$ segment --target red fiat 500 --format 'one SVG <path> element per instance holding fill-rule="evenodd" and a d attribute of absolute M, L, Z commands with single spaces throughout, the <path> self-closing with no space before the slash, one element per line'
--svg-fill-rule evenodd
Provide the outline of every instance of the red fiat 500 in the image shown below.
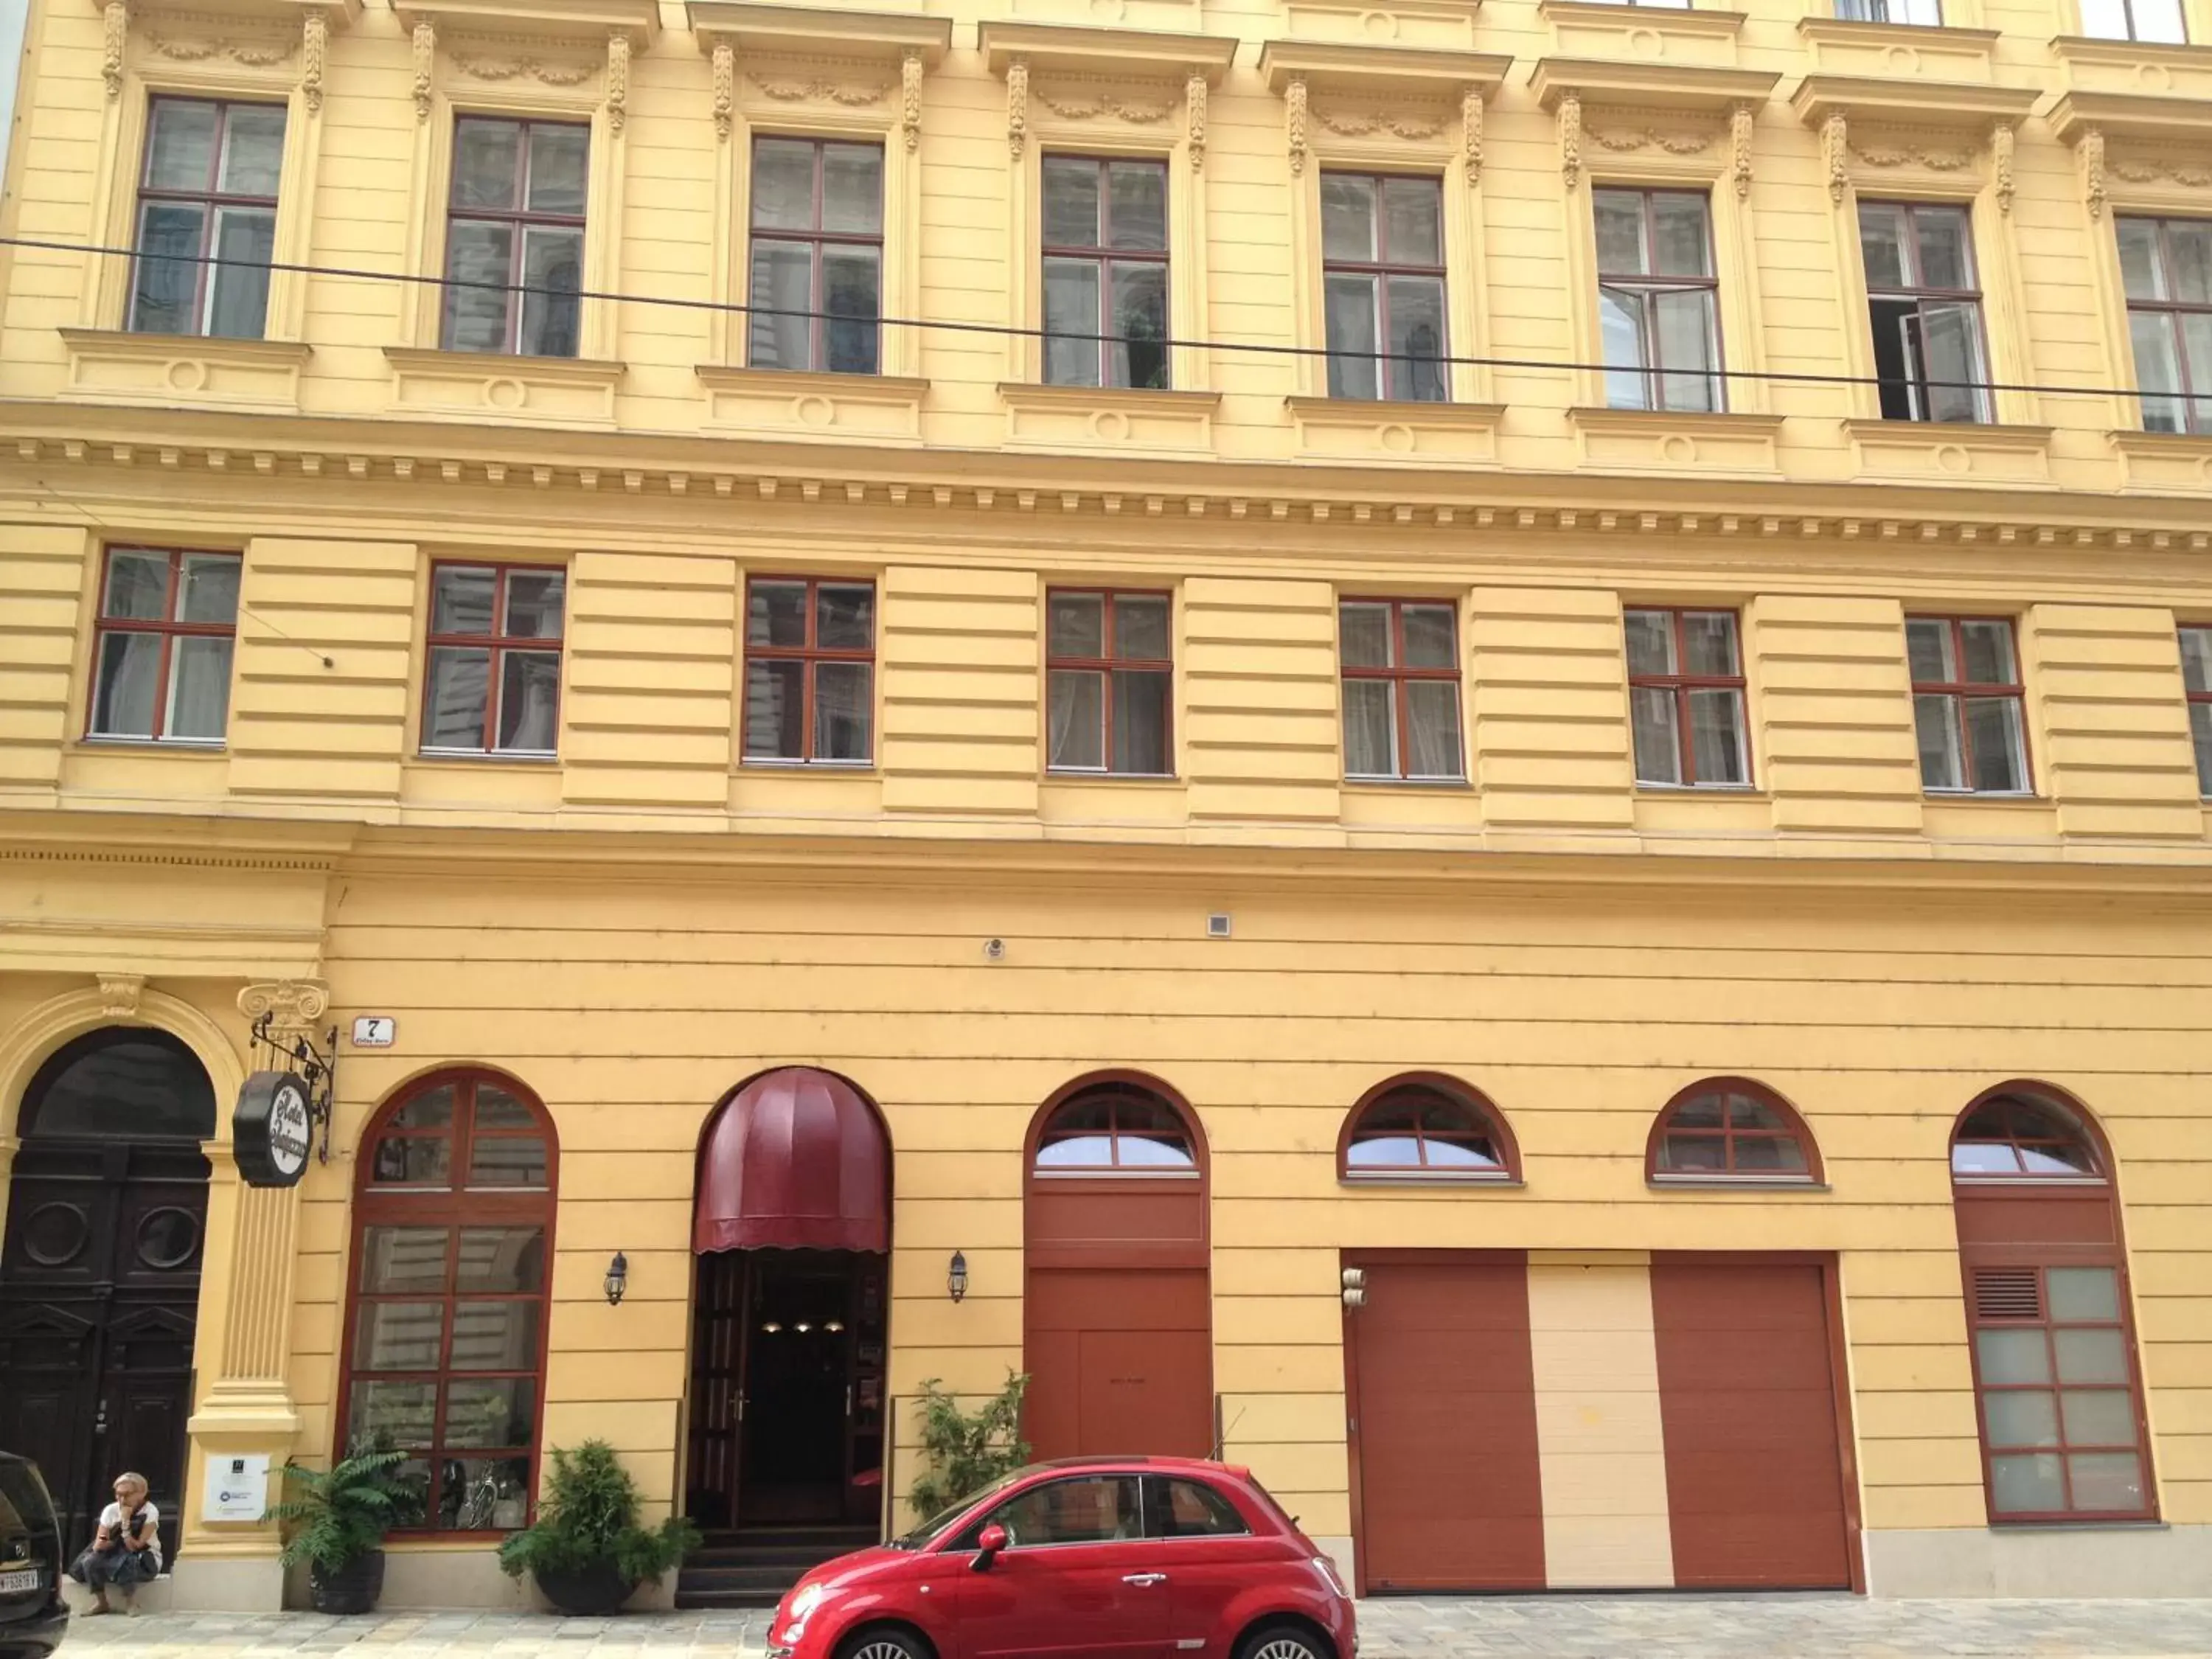
<path fill-rule="evenodd" d="M 1014 1473 L 890 1544 L 842 1557 L 808 1573 L 781 1601 L 769 1629 L 769 1659 L 1354 1659 L 1353 1605 L 1332 1565 L 1247 1471 L 1210 1462 L 1164 1458 L 1088 1459 L 1034 1465 Z"/>

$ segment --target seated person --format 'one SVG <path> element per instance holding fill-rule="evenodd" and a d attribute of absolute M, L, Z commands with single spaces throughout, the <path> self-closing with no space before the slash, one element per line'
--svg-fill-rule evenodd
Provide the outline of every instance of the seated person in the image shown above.
<path fill-rule="evenodd" d="M 149 1500 L 149 1486 L 143 1475 L 128 1471 L 115 1479 L 114 1500 L 101 1511 L 94 1540 L 70 1565 L 69 1573 L 92 1589 L 94 1599 L 87 1616 L 112 1613 L 107 1593 L 112 1587 L 123 1593 L 125 1613 L 135 1613 L 135 1587 L 159 1577 L 161 1563 L 158 1509 Z"/>

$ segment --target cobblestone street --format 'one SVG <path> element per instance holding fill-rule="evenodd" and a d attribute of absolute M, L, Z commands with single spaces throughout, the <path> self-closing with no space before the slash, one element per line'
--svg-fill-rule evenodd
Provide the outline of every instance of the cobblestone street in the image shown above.
<path fill-rule="evenodd" d="M 1824 1596 L 1510 1598 L 1370 1601 L 1361 1605 L 1362 1654 L 1368 1659 L 1601 1659 L 1656 1655 L 1696 1659 L 1908 1659 L 1929 1656 L 2064 1656 L 2070 1659 L 2146 1659 L 2154 1655 L 2212 1659 L 2212 1601 L 1902 1601 Z M 75 1621 L 69 1647 L 128 1649 L 131 1659 L 275 1659 L 369 1649 L 377 1659 L 523 1659 L 556 1652 L 562 1659 L 653 1659 L 694 1651 L 723 1659 L 763 1652 L 764 1613 L 674 1613 L 599 1620 L 457 1613 L 391 1614 L 343 1620 L 309 1614 L 160 1614 Z"/>

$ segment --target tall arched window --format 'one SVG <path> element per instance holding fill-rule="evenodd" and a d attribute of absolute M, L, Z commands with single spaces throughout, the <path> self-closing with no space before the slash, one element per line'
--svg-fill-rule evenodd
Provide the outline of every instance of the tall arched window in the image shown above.
<path fill-rule="evenodd" d="M 2111 1160 L 2086 1111 L 2042 1085 L 2011 1084 L 1981 1097 L 1960 1117 L 1952 1141 L 1951 1161 L 1990 1517 L 2002 1522 L 2154 1519 L 2156 1513 L 2118 1209 L 2110 1179 Z"/>
<path fill-rule="evenodd" d="M 1339 1176 L 1344 1181 L 1425 1181 L 1512 1183 L 1520 1179 L 1517 1150 L 1501 1115 L 1480 1095 L 1449 1078 L 1417 1074 L 1394 1079 L 1369 1091 L 1352 1109 L 1340 1135 Z"/>
<path fill-rule="evenodd" d="M 392 1446 L 410 1454 L 404 1470 L 421 1494 L 420 1511 L 404 1518 L 404 1528 L 446 1532 L 507 1529 L 525 1524 L 534 1486 L 542 1398 L 557 1156 L 554 1128 L 542 1105 L 512 1079 L 473 1069 L 421 1079 L 379 1112 L 366 1134 L 357 1167 L 355 1235 L 339 1452 L 363 1444 Z"/>
<path fill-rule="evenodd" d="M 1657 1115 L 1647 1146 L 1647 1177 L 1656 1185 L 1738 1181 L 1757 1184 L 1816 1184 L 1823 1178 L 1818 1150 L 1801 1116 L 1780 1096 L 1760 1084 L 1739 1077 L 1702 1080 L 1679 1092 Z"/>

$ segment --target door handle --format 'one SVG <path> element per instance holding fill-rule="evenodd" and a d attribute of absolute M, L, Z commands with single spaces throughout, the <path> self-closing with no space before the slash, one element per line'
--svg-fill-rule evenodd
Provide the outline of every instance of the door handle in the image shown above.
<path fill-rule="evenodd" d="M 1139 1586 L 1148 1586 L 1166 1582 L 1167 1575 L 1162 1572 L 1146 1572 L 1123 1576 L 1121 1582 L 1127 1584 Z"/>

